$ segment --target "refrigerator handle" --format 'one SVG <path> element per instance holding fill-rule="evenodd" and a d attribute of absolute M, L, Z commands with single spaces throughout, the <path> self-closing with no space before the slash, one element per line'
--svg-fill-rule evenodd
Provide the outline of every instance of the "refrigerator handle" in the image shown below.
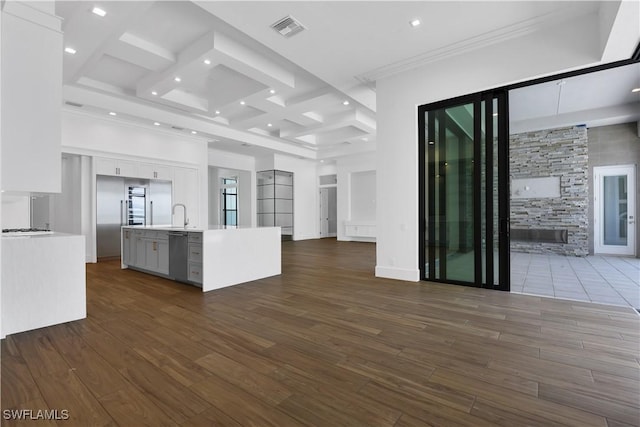
<path fill-rule="evenodd" d="M 150 225 L 153 226 L 153 202 L 151 199 L 150 204 L 150 217 L 149 215 L 150 221 Z"/>
<path fill-rule="evenodd" d="M 123 220 L 124 214 L 124 201 L 122 200 L 120 200 L 120 225 L 123 226 L 124 224 Z"/>

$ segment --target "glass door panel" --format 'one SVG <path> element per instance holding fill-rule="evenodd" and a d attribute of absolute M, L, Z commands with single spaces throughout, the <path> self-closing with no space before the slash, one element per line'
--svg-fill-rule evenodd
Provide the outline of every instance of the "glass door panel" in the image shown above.
<path fill-rule="evenodd" d="M 636 255 L 635 237 L 636 233 L 635 224 L 636 207 L 635 202 L 635 167 L 630 165 L 594 167 L 594 253 L 622 255 Z"/>
<path fill-rule="evenodd" d="M 427 106 L 420 107 L 420 144 L 421 219 L 421 271 L 424 279 L 437 281 L 509 290 L 508 280 L 500 282 L 508 265 L 504 260 L 508 255 L 508 244 L 504 244 L 508 236 L 508 223 L 500 220 L 508 210 L 506 167 L 508 150 L 507 131 L 499 112 L 506 116 L 506 97 L 490 94 L 471 96 L 466 103 L 439 103 L 435 108 Z"/>

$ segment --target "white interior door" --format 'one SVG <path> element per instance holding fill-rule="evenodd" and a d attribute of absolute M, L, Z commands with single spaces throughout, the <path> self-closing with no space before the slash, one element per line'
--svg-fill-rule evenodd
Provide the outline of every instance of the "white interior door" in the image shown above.
<path fill-rule="evenodd" d="M 326 187 L 324 188 L 320 188 L 320 237 L 335 237 L 337 234 L 337 187 Z"/>
<path fill-rule="evenodd" d="M 594 253 L 628 255 L 635 255 L 636 212 L 635 197 L 635 166 L 631 165 L 619 166 L 594 167 Z"/>

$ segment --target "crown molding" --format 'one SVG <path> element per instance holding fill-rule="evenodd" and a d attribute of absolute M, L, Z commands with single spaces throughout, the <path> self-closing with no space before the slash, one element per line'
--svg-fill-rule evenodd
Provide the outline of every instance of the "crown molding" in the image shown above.
<path fill-rule="evenodd" d="M 598 8 L 585 8 L 581 14 L 576 14 L 574 10 L 570 10 L 566 7 L 558 11 L 551 12 L 494 30 L 435 49 L 426 52 L 422 54 L 389 64 L 359 75 L 355 76 L 356 80 L 364 84 L 371 85 L 378 80 L 452 57 L 510 40 L 528 35 L 567 21 L 576 19 L 588 14 L 598 14 Z"/>

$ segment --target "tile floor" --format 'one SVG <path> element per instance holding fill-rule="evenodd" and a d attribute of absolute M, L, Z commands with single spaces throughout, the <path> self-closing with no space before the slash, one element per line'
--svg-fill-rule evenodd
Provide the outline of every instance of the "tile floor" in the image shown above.
<path fill-rule="evenodd" d="M 537 295 L 623 306 L 630 306 L 640 310 L 640 258 L 606 256 L 569 257 L 558 255 L 546 255 L 511 252 L 511 292 Z"/>

